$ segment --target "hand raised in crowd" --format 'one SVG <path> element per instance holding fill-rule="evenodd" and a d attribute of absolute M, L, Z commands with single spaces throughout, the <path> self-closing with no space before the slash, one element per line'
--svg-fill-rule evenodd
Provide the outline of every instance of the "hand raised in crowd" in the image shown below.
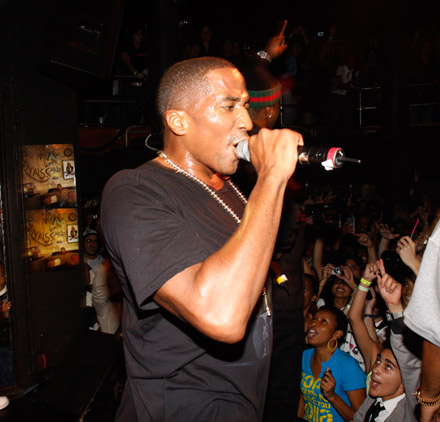
<path fill-rule="evenodd" d="M 376 263 L 370 263 L 366 265 L 364 272 L 362 277 L 366 280 L 371 282 L 376 278 L 379 271 L 379 262 L 374 262 Z"/>
<path fill-rule="evenodd" d="M 320 281 L 320 285 L 323 284 L 325 285 L 328 280 L 332 274 L 333 269 L 335 268 L 333 264 L 328 264 L 324 266 L 322 270 L 322 277 Z"/>
<path fill-rule="evenodd" d="M 276 35 L 270 38 L 266 46 L 264 51 L 269 55 L 272 60 L 278 57 L 285 51 L 287 47 L 287 43 L 285 43 L 285 38 L 284 34 L 279 34 L 281 35 Z"/>
<path fill-rule="evenodd" d="M 408 267 L 412 269 L 417 276 L 420 266 L 421 260 L 416 251 L 416 243 L 408 236 L 404 236 L 397 241 L 396 251 L 402 260 Z"/>
<path fill-rule="evenodd" d="M 319 286 L 318 297 L 320 296 L 325 286 L 329 279 L 332 274 L 333 269 L 335 268 L 333 264 L 328 264 L 322 268 L 322 277 L 319 282 Z"/>
<path fill-rule="evenodd" d="M 404 309 L 401 302 L 402 288 L 402 284 L 395 280 L 392 276 L 387 273 L 382 258 L 379 261 L 379 271 L 377 275 L 377 282 L 378 290 L 388 307 L 391 312 L 400 312 Z"/>
<path fill-rule="evenodd" d="M 387 224 L 377 223 L 376 222 L 376 226 L 379 230 L 380 234 L 382 237 L 383 238 L 390 241 L 395 239 L 399 237 L 400 235 L 401 234 L 393 233 L 392 229 L 389 228 Z"/>
<path fill-rule="evenodd" d="M 360 245 L 366 247 L 366 248 L 370 248 L 374 246 L 373 240 L 371 238 L 368 234 L 364 233 L 359 233 L 361 234 L 355 234 L 356 237 L 357 235 L 357 240 Z"/>
<path fill-rule="evenodd" d="M 349 266 L 341 266 L 342 272 L 338 277 L 344 281 L 353 291 L 354 292 L 356 291 L 357 285 L 354 280 L 353 272 Z"/>

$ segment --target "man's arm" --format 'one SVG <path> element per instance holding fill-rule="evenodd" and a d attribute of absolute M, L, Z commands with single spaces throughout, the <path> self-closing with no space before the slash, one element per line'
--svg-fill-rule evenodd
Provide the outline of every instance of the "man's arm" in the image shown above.
<path fill-rule="evenodd" d="M 423 346 L 422 373 L 422 381 L 420 395 L 423 399 L 434 400 L 440 395 L 440 348 L 428 341 L 424 339 Z M 430 422 L 433 418 L 433 416 L 440 408 L 440 404 L 433 406 L 421 406 L 421 415 L 420 422 Z M 439 419 L 433 419 L 435 420 L 440 420 L 440 415 L 438 415 Z"/>
<path fill-rule="evenodd" d="M 249 139 L 249 144 L 252 162 L 258 173 L 257 182 L 250 196 L 241 222 L 236 231 L 225 245 L 202 262 L 185 269 L 166 282 L 157 292 L 154 298 L 156 302 L 209 337 L 222 342 L 233 343 L 242 339 L 246 331 L 248 321 L 258 300 L 261 296 L 272 256 L 280 219 L 285 188 L 289 179 L 294 172 L 297 160 L 297 145 L 303 145 L 302 136 L 290 130 L 271 130 L 264 129 Z"/>

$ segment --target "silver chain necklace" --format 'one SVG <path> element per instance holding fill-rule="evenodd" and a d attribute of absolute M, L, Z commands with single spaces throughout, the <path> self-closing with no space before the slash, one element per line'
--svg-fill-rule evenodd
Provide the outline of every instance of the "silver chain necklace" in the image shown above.
<path fill-rule="evenodd" d="M 241 220 L 231 207 L 222 200 L 213 189 L 211 189 L 208 185 L 198 178 L 180 167 L 168 158 L 166 154 L 162 151 L 157 151 L 158 155 L 164 159 L 176 172 L 182 174 L 191 180 L 192 180 L 201 186 L 205 191 L 209 193 L 212 198 L 239 224 L 240 224 Z M 226 179 L 226 181 L 235 192 L 244 205 L 248 204 L 247 203 L 247 199 L 238 188 L 230 179 Z"/>
<path fill-rule="evenodd" d="M 235 221 L 240 224 L 241 220 L 235 212 L 216 194 L 214 190 L 210 188 L 207 184 L 192 174 L 186 171 L 180 167 L 168 158 L 166 154 L 162 151 L 157 151 L 157 154 L 161 157 L 178 173 L 182 174 L 191 180 L 192 180 L 201 186 L 228 214 L 232 216 Z M 232 188 L 236 193 L 239 198 L 245 206 L 247 203 L 247 199 L 233 182 L 229 178 L 225 180 Z M 264 285 L 262 293 L 265 308 L 269 317 L 271 316 L 271 310 L 268 299 L 267 294 L 267 290 Z"/>

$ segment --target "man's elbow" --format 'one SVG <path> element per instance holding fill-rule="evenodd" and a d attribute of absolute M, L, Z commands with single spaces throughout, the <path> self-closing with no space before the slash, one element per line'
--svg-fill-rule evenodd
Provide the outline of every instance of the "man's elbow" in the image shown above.
<path fill-rule="evenodd" d="M 245 336 L 247 328 L 247 323 L 241 322 L 236 318 L 227 318 L 229 319 L 216 320 L 218 319 L 213 319 L 205 321 L 201 330 L 204 334 L 217 341 L 229 344 L 233 344 L 238 342 L 242 340 Z"/>

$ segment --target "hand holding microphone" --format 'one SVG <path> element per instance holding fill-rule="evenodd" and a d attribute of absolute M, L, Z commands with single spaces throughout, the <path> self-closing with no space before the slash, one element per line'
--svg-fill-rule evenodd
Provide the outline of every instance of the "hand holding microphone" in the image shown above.
<path fill-rule="evenodd" d="M 360 164 L 361 160 L 346 157 L 344 151 L 338 147 L 328 147 L 308 146 L 298 145 L 298 162 L 302 165 L 312 165 L 321 164 L 327 171 L 342 167 L 345 161 Z M 248 142 L 246 139 L 237 144 L 237 155 L 242 159 L 250 162 L 251 160 Z"/>

